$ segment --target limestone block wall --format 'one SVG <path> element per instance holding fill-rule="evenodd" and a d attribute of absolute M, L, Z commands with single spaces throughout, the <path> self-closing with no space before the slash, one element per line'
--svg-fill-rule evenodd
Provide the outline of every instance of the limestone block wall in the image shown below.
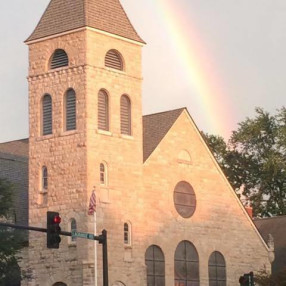
<path fill-rule="evenodd" d="M 144 214 L 140 223 L 144 230 L 142 234 L 142 248 L 144 249 L 153 244 L 157 245 L 164 251 L 166 267 L 166 286 L 174 285 L 174 256 L 177 245 L 183 240 L 187 240 L 193 243 L 197 250 L 199 256 L 200 276 L 200 285 L 208 285 L 208 260 L 210 255 L 214 250 L 223 253 L 226 263 L 227 285 L 236 285 L 240 276 L 244 273 L 252 271 L 257 271 L 265 266 L 270 269 L 267 248 L 258 235 L 256 229 L 223 176 L 199 135 L 186 110 L 178 119 L 157 148 L 144 164 L 143 174 L 144 188 L 142 195 Z M 196 210 L 192 217 L 185 219 L 178 214 L 174 206 L 173 197 L 174 188 L 179 181 L 186 181 L 190 183 L 195 191 L 197 203 Z M 181 160 L 180 155 L 183 150 L 191 155 L 189 161 Z"/>
<path fill-rule="evenodd" d="M 30 59 L 29 78 L 29 108 L 30 130 L 29 159 L 29 225 L 45 227 L 46 223 L 46 214 L 47 210 L 59 211 L 62 218 L 62 230 L 69 230 L 71 217 L 77 220 L 77 225 L 81 227 L 82 231 L 86 230 L 90 219 L 87 215 L 88 198 L 86 192 L 86 119 L 86 111 L 85 56 L 84 50 L 85 46 L 85 39 L 84 32 L 80 32 L 35 43 L 29 46 Z M 30 285 L 52 285 L 56 282 L 64 282 L 69 285 L 81 285 L 83 279 L 82 262 L 88 255 L 87 248 L 84 241 L 78 241 L 76 245 L 68 243 L 68 237 L 63 237 L 59 250 L 46 249 L 46 234 L 31 232 L 30 237 L 29 262 L 30 266 L 34 271 L 34 278 Z M 76 130 L 70 131 L 64 131 L 64 95 L 68 88 L 73 88 L 76 93 Z M 52 98 L 53 122 L 53 134 L 44 136 L 41 135 L 41 98 L 46 93 L 50 94 Z M 69 59 L 69 67 L 49 71 L 49 59 L 57 47 L 63 49 L 67 52 Z M 48 170 L 48 179 L 47 202 L 43 200 L 41 177 L 42 166 L 46 166 Z"/>
<path fill-rule="evenodd" d="M 88 171 L 87 169 L 89 190 L 96 185 L 97 201 L 97 227 L 98 233 L 103 229 L 108 230 L 109 278 L 110 286 L 117 281 L 121 281 L 127 285 L 145 285 L 145 267 L 137 257 L 137 251 L 140 246 L 140 241 L 133 237 L 131 246 L 124 246 L 124 222 L 130 222 L 136 226 L 136 218 L 139 214 L 137 209 L 140 202 L 139 194 L 142 190 L 142 158 L 143 154 L 142 147 L 142 114 L 141 91 L 141 46 L 124 40 L 113 38 L 90 31 L 88 36 L 87 59 L 88 64 L 87 99 L 87 134 Z M 109 96 L 109 122 L 110 128 L 108 132 L 98 129 L 98 116 L 97 103 L 99 89 L 105 89 Z M 127 93 L 131 102 L 131 136 L 122 135 L 120 131 L 120 96 Z M 109 49 L 115 49 L 120 52 L 124 61 L 124 71 L 113 70 L 104 67 L 104 57 Z M 100 165 L 103 161 L 107 166 L 107 185 L 100 185 Z M 102 257 L 101 246 L 98 246 L 98 285 L 102 285 L 102 266 L 101 261 Z"/>

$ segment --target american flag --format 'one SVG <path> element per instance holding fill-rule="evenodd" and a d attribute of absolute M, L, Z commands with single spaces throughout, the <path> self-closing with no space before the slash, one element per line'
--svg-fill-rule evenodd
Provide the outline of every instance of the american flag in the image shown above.
<path fill-rule="evenodd" d="M 89 204 L 88 215 L 93 215 L 94 213 L 95 211 L 96 213 L 96 199 L 95 190 L 93 190 L 91 195 Z"/>

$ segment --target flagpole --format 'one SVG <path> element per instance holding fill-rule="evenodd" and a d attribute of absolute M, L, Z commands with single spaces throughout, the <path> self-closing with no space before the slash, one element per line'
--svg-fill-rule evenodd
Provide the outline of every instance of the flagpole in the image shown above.
<path fill-rule="evenodd" d="M 98 242 L 96 241 L 94 241 L 95 245 L 94 246 L 94 276 L 95 284 L 93 285 L 97 286 L 97 246 Z M 96 212 L 94 212 L 94 234 L 97 235 L 97 233 Z"/>
<path fill-rule="evenodd" d="M 93 215 L 94 225 L 94 234 L 96 237 L 97 233 L 97 229 L 96 212 L 96 198 L 95 187 L 93 187 L 93 190 L 90 197 L 88 212 L 88 215 Z M 95 245 L 94 243 L 94 285 L 97 286 L 97 248 L 97 241 L 94 241 Z"/>
<path fill-rule="evenodd" d="M 95 281 L 94 285 L 97 286 L 97 246 L 98 242 L 96 241 L 94 241 L 95 245 L 94 246 L 94 279 Z M 96 212 L 96 208 L 95 206 L 94 217 L 94 234 L 97 235 L 97 223 Z M 95 192 L 95 186 L 93 191 Z M 95 199 L 96 201 L 96 198 Z"/>

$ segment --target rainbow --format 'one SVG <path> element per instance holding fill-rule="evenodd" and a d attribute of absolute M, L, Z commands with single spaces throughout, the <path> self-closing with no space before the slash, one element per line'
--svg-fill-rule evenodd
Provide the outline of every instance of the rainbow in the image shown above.
<path fill-rule="evenodd" d="M 169 0 L 154 0 L 159 16 L 167 28 L 181 64 L 186 74 L 189 86 L 191 91 L 190 100 L 192 100 L 193 109 L 199 109 L 199 116 L 204 123 L 203 130 L 213 134 L 220 135 L 224 137 L 228 137 L 233 127 L 233 118 L 235 114 L 228 96 L 223 91 L 223 84 L 219 78 L 216 66 L 211 65 L 214 61 L 207 50 L 195 26 L 186 15 L 179 6 L 177 1 Z"/>

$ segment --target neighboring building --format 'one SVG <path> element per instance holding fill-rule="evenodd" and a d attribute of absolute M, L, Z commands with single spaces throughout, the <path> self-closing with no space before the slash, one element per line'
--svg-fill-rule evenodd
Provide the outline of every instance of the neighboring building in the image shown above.
<path fill-rule="evenodd" d="M 52 0 L 34 31 L 27 41 L 29 48 L 29 123 L 29 225 L 46 227 L 46 211 L 59 211 L 62 218 L 61 229 L 94 233 L 94 217 L 87 214 L 92 189 L 96 188 L 96 222 L 97 234 L 104 228 L 108 231 L 109 282 L 111 286 L 120 285 L 178 286 L 189 285 L 237 285 L 239 277 L 244 273 L 261 270 L 264 266 L 270 270 L 269 250 L 225 177 L 201 136 L 186 108 L 154 114 L 142 117 L 141 87 L 142 81 L 141 50 L 145 43 L 135 31 L 118 0 L 72 0 Z M 60 249 L 46 249 L 46 235 L 30 231 L 29 244 L 29 256 L 26 266 L 33 270 L 33 279 L 27 284 L 44 286 L 59 285 L 94 285 L 95 243 L 91 241 L 62 237 Z M 101 245 L 98 245 L 97 261 L 98 285 L 102 285 Z"/>
<path fill-rule="evenodd" d="M 0 178 L 5 179 L 12 183 L 15 190 L 15 196 L 14 221 L 19 224 L 24 225 L 28 225 L 28 147 L 29 149 L 28 139 L 19 140 L 3 143 L 0 144 Z"/>
<path fill-rule="evenodd" d="M 259 219 L 254 219 L 254 223 L 262 236 L 266 243 L 270 244 L 274 244 L 274 260 L 272 264 L 272 273 L 275 274 L 283 270 L 286 270 L 286 216 L 279 216 L 275 217 Z"/>

